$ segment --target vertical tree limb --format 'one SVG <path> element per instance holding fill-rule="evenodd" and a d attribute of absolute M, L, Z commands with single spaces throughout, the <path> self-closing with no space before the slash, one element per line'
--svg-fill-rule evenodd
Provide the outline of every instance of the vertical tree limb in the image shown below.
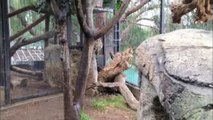
<path fill-rule="evenodd" d="M 92 31 L 87 24 L 85 16 L 83 11 L 82 2 L 81 0 L 75 0 L 75 4 L 77 12 L 77 16 L 79 24 L 82 30 L 85 34 L 85 36 L 89 37 L 93 36 L 93 35 Z M 85 7 L 84 9 L 86 9 Z"/>

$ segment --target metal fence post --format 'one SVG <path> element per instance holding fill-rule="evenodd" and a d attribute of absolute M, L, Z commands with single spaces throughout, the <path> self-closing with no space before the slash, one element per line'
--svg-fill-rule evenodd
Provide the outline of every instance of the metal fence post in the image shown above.
<path fill-rule="evenodd" d="M 159 30 L 160 34 L 165 33 L 165 13 L 164 9 L 165 5 L 165 1 L 163 0 L 161 0 L 160 9 L 160 32 Z"/>
<path fill-rule="evenodd" d="M 5 90 L 5 103 L 8 104 L 9 104 L 11 100 L 10 97 L 10 64 L 9 50 L 10 48 L 9 33 L 8 16 L 8 1 L 6 0 L 1 0 L 0 3 L 0 36 L 0 77 L 1 85 L 3 85 Z"/>

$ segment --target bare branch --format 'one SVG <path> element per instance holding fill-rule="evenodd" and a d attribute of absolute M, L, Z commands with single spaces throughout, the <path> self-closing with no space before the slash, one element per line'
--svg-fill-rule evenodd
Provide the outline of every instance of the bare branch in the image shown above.
<path fill-rule="evenodd" d="M 93 36 L 92 33 L 92 31 L 89 27 L 86 22 L 86 20 L 85 16 L 83 12 L 82 1 L 80 0 L 75 0 L 75 4 L 77 12 L 77 15 L 78 21 L 82 30 L 85 34 L 85 36 L 89 37 Z"/>
<path fill-rule="evenodd" d="M 151 0 L 142 0 L 139 5 L 136 6 L 131 8 L 132 9 L 126 10 L 128 11 L 124 14 L 123 19 L 125 19 L 131 14 L 137 11 L 141 8 L 147 3 Z"/>
<path fill-rule="evenodd" d="M 11 70 L 15 71 L 16 72 L 25 74 L 29 75 L 38 76 L 42 76 L 42 72 L 40 71 L 33 71 L 21 68 L 15 66 L 11 66 Z"/>
<path fill-rule="evenodd" d="M 28 26 L 28 24 L 24 17 L 22 15 L 18 14 L 17 15 L 17 19 L 18 17 L 20 21 L 23 26 L 26 27 Z M 31 28 L 31 30 L 29 30 L 29 33 L 34 36 L 36 35 L 35 30 L 34 32 Z M 15 8 L 11 6 L 10 5 L 10 10 L 13 11 L 15 11 Z"/>
<path fill-rule="evenodd" d="M 37 11 L 36 10 L 36 9 L 34 5 L 30 5 L 25 7 L 24 7 L 20 9 L 14 11 L 8 14 L 8 17 L 11 17 L 26 11 L 31 10 Z"/>
<path fill-rule="evenodd" d="M 10 56 L 12 56 L 16 51 L 17 50 L 21 47 L 29 44 L 43 40 L 48 38 L 55 37 L 53 36 L 57 33 L 54 31 L 51 31 L 47 32 L 41 35 L 31 38 L 27 40 L 23 39 L 19 39 L 10 49 Z"/>
<path fill-rule="evenodd" d="M 125 0 L 122 4 L 120 9 L 116 14 L 111 21 L 112 22 L 110 22 L 104 26 L 104 27 L 99 29 L 95 34 L 94 36 L 95 40 L 101 37 L 102 36 L 114 26 L 119 20 L 127 8 L 130 2 L 130 0 Z"/>
<path fill-rule="evenodd" d="M 42 22 L 45 18 L 46 16 L 45 15 L 41 17 L 33 23 L 29 25 L 25 28 L 17 33 L 11 36 L 10 36 L 9 40 L 12 41 L 17 38 L 21 35 L 23 34 L 34 27 L 35 26 Z"/>
<path fill-rule="evenodd" d="M 61 12 L 62 13 L 57 4 L 55 0 L 50 0 L 50 2 L 51 10 L 52 10 L 54 15 L 56 16 L 60 16 Z"/>

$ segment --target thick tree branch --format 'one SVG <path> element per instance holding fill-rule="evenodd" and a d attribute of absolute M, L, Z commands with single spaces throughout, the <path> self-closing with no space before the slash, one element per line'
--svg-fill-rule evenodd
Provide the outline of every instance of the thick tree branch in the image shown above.
<path fill-rule="evenodd" d="M 56 15 L 57 19 L 61 20 L 64 14 L 63 13 L 60 9 L 58 5 L 55 0 L 50 0 L 50 6 L 52 11 L 55 17 Z"/>
<path fill-rule="evenodd" d="M 82 2 L 81 0 L 75 0 L 75 4 L 77 12 L 77 16 L 79 24 L 82 30 L 85 34 L 85 36 L 89 37 L 93 36 L 92 30 L 90 29 L 86 22 L 86 19 L 83 11 Z"/>
<path fill-rule="evenodd" d="M 28 26 L 28 24 L 24 17 L 22 15 L 18 14 L 17 13 L 17 17 L 20 21 L 23 26 L 26 27 Z M 34 36 L 36 35 L 35 30 L 34 32 L 31 28 L 31 30 L 29 30 L 29 33 Z M 11 11 L 15 11 L 15 8 L 11 6 L 10 5 L 10 9 Z"/>
<path fill-rule="evenodd" d="M 42 35 L 37 36 L 29 39 L 28 40 L 22 39 L 17 40 L 17 41 L 10 49 L 10 56 L 12 56 L 16 51 L 17 50 L 21 47 L 25 45 L 31 44 L 32 43 L 37 42 L 41 40 L 45 40 L 44 39 L 53 37 L 56 33 L 55 31 L 50 31 L 48 32 L 47 32 Z"/>
<path fill-rule="evenodd" d="M 21 35 L 23 34 L 34 27 L 35 26 L 42 22 L 45 18 L 46 16 L 45 15 L 41 17 L 33 23 L 29 25 L 25 28 L 17 33 L 11 36 L 10 36 L 9 40 L 12 41 L 17 38 Z"/>
<path fill-rule="evenodd" d="M 36 10 L 36 9 L 34 5 L 30 5 L 25 7 L 24 7 L 20 9 L 14 11 L 8 14 L 8 17 L 11 17 L 26 11 L 31 10 L 37 11 Z"/>
<path fill-rule="evenodd" d="M 171 10 L 173 14 L 172 18 L 174 23 L 180 23 L 181 19 L 182 16 L 186 14 L 195 9 L 197 4 L 197 0 L 193 0 L 191 3 L 178 5 L 172 5 Z"/>
<path fill-rule="evenodd" d="M 94 36 L 95 40 L 101 37 L 115 25 L 119 20 L 127 8 L 130 2 L 130 0 L 125 0 L 122 4 L 119 11 L 118 11 L 111 21 L 112 22 L 110 22 L 104 26 L 104 27 L 99 29 L 95 34 Z"/>

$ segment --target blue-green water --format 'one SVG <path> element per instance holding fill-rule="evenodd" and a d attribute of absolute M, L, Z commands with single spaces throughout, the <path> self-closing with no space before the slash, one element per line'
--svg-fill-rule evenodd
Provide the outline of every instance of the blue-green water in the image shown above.
<path fill-rule="evenodd" d="M 138 69 L 134 66 L 131 67 L 123 72 L 125 75 L 127 79 L 127 82 L 132 84 L 136 86 L 139 86 L 139 74 Z"/>

